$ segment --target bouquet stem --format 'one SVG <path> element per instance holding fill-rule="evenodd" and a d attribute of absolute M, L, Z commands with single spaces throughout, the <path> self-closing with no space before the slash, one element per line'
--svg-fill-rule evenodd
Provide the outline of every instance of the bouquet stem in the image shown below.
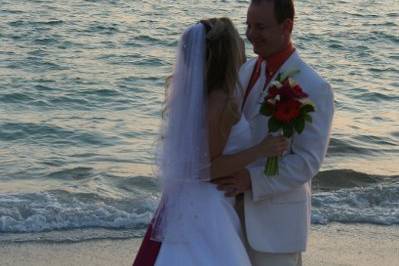
<path fill-rule="evenodd" d="M 276 156 L 272 157 L 268 157 L 267 162 L 265 166 L 265 170 L 264 171 L 265 175 L 270 176 L 275 176 L 279 174 L 278 159 L 280 159 Z"/>

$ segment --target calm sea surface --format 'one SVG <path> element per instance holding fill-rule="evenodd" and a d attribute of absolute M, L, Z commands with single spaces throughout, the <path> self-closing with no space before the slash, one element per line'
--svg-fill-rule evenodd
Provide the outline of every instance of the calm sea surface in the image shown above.
<path fill-rule="evenodd" d="M 153 173 L 153 152 L 158 130 L 164 92 L 164 80 L 172 71 L 175 48 L 181 32 L 188 26 L 203 18 L 227 16 L 232 19 L 244 38 L 247 1 L 198 1 L 72 0 L 68 1 L 0 0 L 0 239 L 19 241 L 49 239 L 62 241 L 66 239 L 79 241 L 87 238 L 140 236 L 157 204 L 159 192 Z M 322 172 L 315 180 L 313 222 L 324 224 L 330 222 L 362 222 L 388 225 L 399 224 L 399 80 L 399 1 L 343 0 L 322 1 L 305 0 L 297 2 L 297 18 L 294 33 L 294 41 L 301 56 L 334 87 L 337 107 L 331 143 Z M 253 57 L 251 46 L 247 41 L 247 56 Z M 73 234 L 77 230 L 90 230 L 85 233 Z"/>

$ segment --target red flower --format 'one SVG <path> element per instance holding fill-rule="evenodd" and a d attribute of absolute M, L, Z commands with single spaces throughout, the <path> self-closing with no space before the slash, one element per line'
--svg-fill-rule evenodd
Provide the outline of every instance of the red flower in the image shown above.
<path fill-rule="evenodd" d="M 301 114 L 300 113 L 301 104 L 299 101 L 292 99 L 287 99 L 289 100 L 281 101 L 277 102 L 276 106 L 276 110 L 274 114 L 275 118 L 281 122 L 286 124 L 290 123 Z"/>
<path fill-rule="evenodd" d="M 299 85 L 295 85 L 292 89 L 292 90 L 294 94 L 297 98 L 304 98 L 308 97 L 308 94 L 305 93 Z"/>
<path fill-rule="evenodd" d="M 279 94 L 279 89 L 275 86 L 273 86 L 269 88 L 268 94 L 266 98 L 267 99 L 272 99 L 277 95 Z"/>
<path fill-rule="evenodd" d="M 303 92 L 302 88 L 298 85 L 296 85 L 292 87 L 291 86 L 288 80 L 287 78 L 283 83 L 283 85 L 279 90 L 277 94 L 281 95 L 281 99 L 303 98 L 305 98 L 309 96 L 307 94 Z"/>
<path fill-rule="evenodd" d="M 281 100 L 286 100 L 290 99 L 295 98 L 295 95 L 288 83 L 286 83 L 284 82 L 282 87 L 279 90 L 279 94 L 281 98 Z"/>

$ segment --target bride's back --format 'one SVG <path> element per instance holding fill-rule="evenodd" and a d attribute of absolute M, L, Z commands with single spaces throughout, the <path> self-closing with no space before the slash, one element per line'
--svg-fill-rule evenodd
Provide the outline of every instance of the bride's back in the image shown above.
<path fill-rule="evenodd" d="M 208 118 L 209 142 L 211 159 L 222 154 L 225 145 L 233 125 L 237 123 L 240 119 L 241 115 L 239 108 L 242 97 L 240 86 L 237 86 L 239 69 L 242 64 L 245 60 L 245 54 L 243 45 L 243 41 L 230 19 L 226 18 L 214 18 L 201 21 L 206 27 L 206 54 L 205 85 L 208 97 Z"/>

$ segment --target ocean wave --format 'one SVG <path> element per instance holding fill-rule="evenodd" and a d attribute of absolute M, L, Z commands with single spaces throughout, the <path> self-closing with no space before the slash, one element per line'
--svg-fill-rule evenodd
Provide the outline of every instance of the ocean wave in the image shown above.
<path fill-rule="evenodd" d="M 89 178 L 93 176 L 93 170 L 95 169 L 88 167 L 78 167 L 71 169 L 67 169 L 54 172 L 51 173 L 47 175 L 47 178 L 52 179 L 69 179 L 80 180 Z"/>
<path fill-rule="evenodd" d="M 0 123 L 0 141 L 22 141 L 30 143 L 31 142 L 37 143 L 38 141 L 42 141 L 46 146 L 50 143 L 57 144 L 71 145 L 76 144 L 94 145 L 105 146 L 113 145 L 121 139 L 118 137 L 112 136 L 107 136 L 98 132 L 90 132 L 76 129 L 74 130 L 65 128 L 50 124 L 40 123 L 13 123 Z"/>
<path fill-rule="evenodd" d="M 367 135 L 365 136 L 362 135 L 350 138 L 341 138 L 337 133 L 337 136 L 332 136 L 328 150 L 328 154 L 336 156 L 339 155 L 344 155 L 355 154 L 361 156 L 374 156 L 386 154 L 392 152 L 396 146 L 392 146 L 392 139 L 388 137 L 379 137 Z M 384 143 L 384 145 L 380 144 Z"/>
<path fill-rule="evenodd" d="M 22 93 L 16 92 L 15 93 L 11 93 L 0 95 L 0 103 L 23 103 L 30 102 L 35 100 L 35 98 L 31 97 L 26 93 Z"/>
<path fill-rule="evenodd" d="M 73 193 L 62 190 L 54 190 L 40 193 L 14 194 L 6 194 L 0 195 L 0 233 L 16 233 L 43 232 L 55 230 L 64 230 L 82 228 L 97 228 L 95 227 L 114 229 L 139 229 L 145 227 L 151 218 L 155 207 L 155 199 L 136 199 L 128 198 L 116 199 L 104 197 L 93 193 Z"/>
<path fill-rule="evenodd" d="M 333 191 L 348 188 L 365 187 L 381 183 L 388 182 L 394 182 L 395 180 L 399 180 L 399 176 L 393 175 L 394 176 L 389 176 L 373 175 L 365 173 L 355 171 L 348 169 L 339 169 L 335 170 L 331 170 L 319 172 L 312 180 L 312 188 L 314 192 Z"/>
<path fill-rule="evenodd" d="M 60 20 L 39 21 L 33 21 L 19 20 L 15 20 L 17 21 L 12 21 L 8 23 L 9 26 L 14 27 L 25 27 L 30 26 L 34 27 L 47 26 L 52 26 L 64 24 L 64 21 Z M 21 11 L 12 11 L 14 12 L 9 12 L 14 14 L 18 13 L 23 14 L 21 13 L 25 13 Z"/>
<path fill-rule="evenodd" d="M 100 22 L 94 22 L 94 24 L 89 27 L 85 32 L 99 34 L 111 35 L 114 34 L 121 32 L 120 28 L 119 30 L 120 25 L 116 24 L 106 25 L 101 25 Z"/>
<path fill-rule="evenodd" d="M 158 203 L 159 192 L 155 178 L 138 176 L 129 179 L 114 177 L 105 182 L 114 189 L 120 191 L 112 196 L 109 192 L 101 195 L 100 191 L 92 192 L 73 192 L 59 189 L 33 193 L 0 194 L 0 233 L 34 233 L 51 231 L 96 228 L 104 228 L 114 230 L 130 229 L 135 230 L 142 230 L 151 219 Z M 326 171 L 319 174 L 313 181 L 314 192 L 312 200 L 312 222 L 318 224 L 326 224 L 331 222 L 354 223 L 366 223 L 388 225 L 399 224 L 399 186 L 398 177 L 373 176 L 348 170 L 341 170 L 337 171 Z M 86 168 L 79 168 L 68 171 L 59 172 L 51 174 L 58 179 L 68 177 L 73 173 L 83 179 L 91 174 L 92 169 Z"/>
<path fill-rule="evenodd" d="M 385 225 L 399 224 L 399 182 L 387 184 L 379 184 L 366 187 L 359 187 L 330 192 L 321 192 L 314 195 L 312 199 L 312 222 L 316 224 L 325 224 L 333 222 L 350 223 L 367 223 Z"/>

